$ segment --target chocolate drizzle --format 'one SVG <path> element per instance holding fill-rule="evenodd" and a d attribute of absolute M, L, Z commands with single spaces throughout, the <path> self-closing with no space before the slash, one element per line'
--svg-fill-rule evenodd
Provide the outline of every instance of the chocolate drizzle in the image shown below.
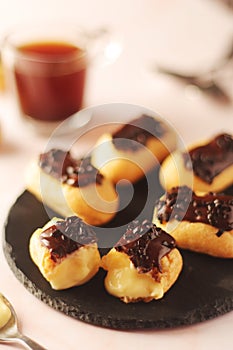
<path fill-rule="evenodd" d="M 112 136 L 113 140 L 112 141 L 114 145 L 117 149 L 137 151 L 141 145 L 146 145 L 148 139 L 152 137 L 156 137 L 158 138 L 163 136 L 165 132 L 161 122 L 152 117 L 146 115 L 142 115 L 141 117 L 131 121 L 130 123 L 125 125 L 114 133 Z"/>
<path fill-rule="evenodd" d="M 185 167 L 190 170 L 193 169 L 195 175 L 199 177 L 204 181 L 209 184 L 211 184 L 216 176 L 222 172 L 225 169 L 231 165 L 233 165 L 233 139 L 231 135 L 227 134 L 221 134 L 216 137 L 209 143 L 205 145 L 192 149 L 188 154 L 186 153 L 183 154 Z"/>
<path fill-rule="evenodd" d="M 83 187 L 93 183 L 102 184 L 103 175 L 90 163 L 90 158 L 86 158 L 82 160 L 76 160 L 71 157 L 70 152 L 66 152 L 61 150 L 53 149 L 48 152 L 40 155 L 39 164 L 43 171 L 59 180 L 60 181 L 69 185 L 77 187 Z"/>
<path fill-rule="evenodd" d="M 158 228 L 153 224 L 146 220 L 140 223 L 136 220 L 129 224 L 125 233 L 116 245 L 115 249 L 120 252 L 123 252 L 127 254 L 134 265 L 140 273 L 145 273 L 151 271 L 156 275 L 159 269 L 161 273 L 161 259 L 171 251 L 175 246 L 175 240 L 168 234 L 160 228 Z"/>
<path fill-rule="evenodd" d="M 59 262 L 60 260 L 81 247 L 88 244 L 92 244 L 96 242 L 96 237 L 94 232 L 91 227 L 86 224 L 79 218 L 75 216 L 72 216 L 63 221 L 62 220 L 58 221 L 54 224 L 48 228 L 41 232 L 40 237 L 41 244 L 50 250 L 51 258 L 54 262 Z"/>
<path fill-rule="evenodd" d="M 161 223 L 167 222 L 170 220 L 175 219 L 179 221 L 200 222 L 211 225 L 219 230 L 215 233 L 219 238 L 224 231 L 231 231 L 233 228 L 233 197 L 226 195 L 213 193 L 211 192 L 202 196 L 196 195 L 189 187 L 184 186 L 182 187 L 177 187 L 173 188 L 166 194 L 164 199 L 159 200 L 156 204 L 157 210 L 157 217 Z"/>

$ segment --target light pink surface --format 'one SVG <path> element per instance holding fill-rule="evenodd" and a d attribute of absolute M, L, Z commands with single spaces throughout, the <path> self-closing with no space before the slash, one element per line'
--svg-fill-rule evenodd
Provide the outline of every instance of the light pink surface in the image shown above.
<path fill-rule="evenodd" d="M 0 8 L 1 17 L 0 36 L 12 24 L 26 22 L 30 19 L 45 18 L 70 19 L 88 28 L 93 28 L 103 25 L 109 26 L 114 32 L 114 40 L 119 40 L 123 48 L 122 54 L 113 65 L 94 65 L 90 71 L 86 99 L 87 106 L 109 102 L 124 102 L 142 105 L 158 112 L 174 126 L 186 144 L 212 135 L 222 130 L 233 132 L 233 107 L 221 105 L 202 95 L 191 97 L 186 92 L 184 86 L 167 77 L 151 73 L 150 68 L 157 62 L 189 71 L 205 70 L 219 58 L 233 32 L 233 15 L 213 1 L 188 0 L 104 1 L 37 1 L 39 2 L 9 0 L 7 4 L 1 1 Z M 99 328 L 67 317 L 55 311 L 32 296 L 16 279 L 7 264 L 1 249 L 0 256 L 0 291 L 5 294 L 14 305 L 18 315 L 22 331 L 51 350 L 64 349 L 72 350 L 77 349 L 155 349 L 178 350 L 182 349 L 199 350 L 213 350 L 232 348 L 232 328 L 233 316 L 232 312 L 207 322 L 178 329 L 125 332 Z M 24 189 L 24 171 L 29 161 L 45 148 L 48 139 L 35 135 L 19 123 L 12 101 L 8 97 L 0 95 L 0 121 L 4 137 L 0 152 L 0 225 L 3 226 L 10 207 L 17 197 Z M 233 77 L 227 81 L 229 91 L 233 91 Z M 17 346 L 0 345 L 0 349 L 17 349 Z"/>

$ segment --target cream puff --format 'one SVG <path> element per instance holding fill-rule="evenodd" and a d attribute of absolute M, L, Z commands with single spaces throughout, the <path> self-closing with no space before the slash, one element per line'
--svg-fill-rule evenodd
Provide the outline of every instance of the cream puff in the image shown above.
<path fill-rule="evenodd" d="M 96 235 L 90 226 L 86 224 L 78 217 L 73 216 L 63 220 L 54 218 L 50 221 L 42 228 L 38 228 L 31 236 L 29 244 L 29 251 L 32 259 L 39 269 L 44 278 L 48 281 L 53 289 L 60 290 L 69 288 L 75 286 L 81 285 L 89 281 L 99 270 L 101 260 L 96 241 Z"/>
<path fill-rule="evenodd" d="M 120 299 L 126 303 L 142 301 L 148 302 L 154 299 L 158 299 L 162 298 L 175 282 L 180 274 L 182 267 L 182 256 L 176 248 L 175 240 L 169 234 L 146 220 L 142 222 L 134 221 L 128 225 L 125 233 L 116 245 L 106 255 L 102 257 L 102 266 L 107 272 L 105 280 L 105 288 L 110 294 Z"/>
<path fill-rule="evenodd" d="M 223 258 L 233 258 L 233 196 L 214 193 L 207 193 L 197 194 L 185 186 L 173 188 L 158 200 L 155 206 L 153 222 L 159 227 L 165 230 L 175 238 L 178 247 Z"/>
<path fill-rule="evenodd" d="M 165 123 L 153 117 L 146 115 L 142 115 L 142 116 L 129 122 L 111 134 L 109 133 L 103 134 L 92 151 L 91 158 L 93 165 L 101 171 L 101 173 L 115 183 L 117 183 L 122 180 L 127 180 L 133 183 L 137 181 L 149 171 L 160 163 L 169 153 L 175 149 L 176 145 L 176 135 Z"/>
<path fill-rule="evenodd" d="M 164 189 L 168 190 L 173 187 L 186 185 L 195 191 L 208 192 L 220 192 L 233 184 L 233 137 L 229 134 L 224 133 L 218 135 L 212 139 L 204 142 L 195 146 L 190 147 L 188 152 L 176 151 L 174 152 L 165 159 L 160 170 L 160 181 Z"/>
<path fill-rule="evenodd" d="M 27 172 L 27 189 L 46 205 L 52 209 L 61 216 L 66 217 L 73 215 L 79 216 L 87 223 L 93 225 L 101 225 L 111 220 L 116 214 L 118 207 L 118 196 L 113 184 L 91 164 L 89 157 L 81 160 L 77 160 L 71 157 L 70 152 L 66 152 L 58 149 L 53 149 L 48 152 L 41 154 L 38 159 L 31 164 Z"/>

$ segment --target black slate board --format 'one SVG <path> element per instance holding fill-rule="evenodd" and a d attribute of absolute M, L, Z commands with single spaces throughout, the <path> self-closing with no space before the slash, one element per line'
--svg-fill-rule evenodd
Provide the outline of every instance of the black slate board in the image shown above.
<path fill-rule="evenodd" d="M 192 324 L 216 317 L 233 309 L 233 260 L 220 259 L 185 251 L 181 251 L 184 261 L 184 266 L 181 274 L 177 282 L 166 294 L 163 299 L 146 303 L 125 304 L 116 298 L 112 297 L 105 291 L 103 282 L 105 273 L 102 269 L 93 279 L 83 286 L 76 287 L 63 291 L 54 291 L 42 276 L 37 268 L 31 261 L 28 250 L 28 244 L 31 233 L 38 227 L 43 226 L 48 220 L 48 210 L 26 190 L 16 201 L 10 211 L 5 227 L 5 233 L 3 245 L 6 258 L 15 275 L 31 293 L 47 304 L 67 315 L 92 324 L 117 329 L 130 329 L 151 328 L 160 329 Z M 154 201 L 161 195 L 162 191 L 157 181 L 153 182 L 142 180 L 134 187 L 134 196 L 131 202 L 125 209 L 118 213 L 114 220 L 107 225 L 108 229 L 96 231 L 100 239 L 101 253 L 103 254 L 115 243 L 121 234 L 118 230 L 117 226 L 126 224 L 137 216 L 151 219 Z M 121 188 L 119 192 L 122 199 L 127 193 L 126 188 Z M 156 179 L 157 173 L 150 173 L 150 179 Z"/>

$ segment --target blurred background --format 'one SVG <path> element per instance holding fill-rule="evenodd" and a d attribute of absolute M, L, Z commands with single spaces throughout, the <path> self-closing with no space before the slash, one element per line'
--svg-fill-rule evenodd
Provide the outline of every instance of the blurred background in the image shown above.
<path fill-rule="evenodd" d="M 231 128 L 233 112 L 232 102 L 233 94 L 233 72 L 232 61 L 224 64 L 224 68 L 216 74 L 218 87 L 227 94 L 227 101 L 218 97 L 216 91 L 204 91 L 197 89 L 194 83 L 159 72 L 161 67 L 186 76 L 204 76 L 217 66 L 230 51 L 232 47 L 233 37 L 233 10 L 231 1 L 217 0 L 89 0 L 83 1 L 75 0 L 9 0 L 0 2 L 0 40 L 13 26 L 27 23 L 55 21 L 62 23 L 73 23 L 84 28 L 88 31 L 94 31 L 99 28 L 105 28 L 110 32 L 112 45 L 107 55 L 107 59 L 93 65 L 90 70 L 88 78 L 86 94 L 86 106 L 110 102 L 126 102 L 143 105 L 156 111 L 174 124 L 187 142 L 206 136 L 206 127 L 211 128 L 208 117 L 210 114 L 215 129 L 218 119 L 222 127 Z M 5 101 L 0 100 L 0 115 L 6 112 Z M 7 109 L 11 108 L 8 103 Z M 187 132 L 191 129 L 192 133 Z"/>

